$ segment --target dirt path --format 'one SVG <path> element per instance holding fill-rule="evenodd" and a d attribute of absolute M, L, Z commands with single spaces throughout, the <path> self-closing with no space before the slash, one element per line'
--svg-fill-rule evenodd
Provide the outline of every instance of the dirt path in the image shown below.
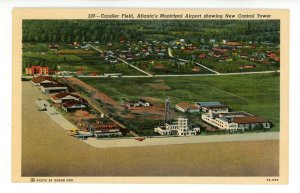
<path fill-rule="evenodd" d="M 67 83 L 73 86 L 77 85 L 81 87 L 89 93 L 91 93 L 93 98 L 100 100 L 104 103 L 110 104 L 117 108 L 118 104 L 118 103 L 110 97 L 106 95 L 106 94 L 95 88 L 89 85 L 78 79 L 73 77 L 68 77 L 70 78 L 66 78 Z"/>

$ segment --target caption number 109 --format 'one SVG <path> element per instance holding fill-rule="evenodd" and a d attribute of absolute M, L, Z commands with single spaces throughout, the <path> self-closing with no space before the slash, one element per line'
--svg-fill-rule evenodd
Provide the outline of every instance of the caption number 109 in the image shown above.
<path fill-rule="evenodd" d="M 95 18 L 96 16 L 96 14 L 88 14 L 88 18 Z"/>

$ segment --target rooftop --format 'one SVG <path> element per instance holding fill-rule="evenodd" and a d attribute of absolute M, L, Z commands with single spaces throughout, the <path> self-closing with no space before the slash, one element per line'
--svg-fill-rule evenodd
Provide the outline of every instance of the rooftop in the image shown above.
<path fill-rule="evenodd" d="M 235 117 L 233 118 L 233 122 L 240 124 L 244 124 L 259 123 L 263 123 L 268 122 L 268 121 L 260 117 L 252 116 L 249 116 L 245 117 Z"/>
<path fill-rule="evenodd" d="M 184 109 L 198 109 L 194 104 L 186 102 L 181 102 L 179 103 L 178 103 L 175 105 Z"/>
<path fill-rule="evenodd" d="M 61 105 L 65 107 L 67 107 L 65 108 L 71 107 L 75 105 L 80 105 L 82 104 L 78 101 L 74 100 L 69 100 L 65 102 Z"/>
<path fill-rule="evenodd" d="M 66 87 L 67 89 L 67 86 L 63 84 L 55 82 L 53 83 L 45 83 L 41 85 L 45 88 L 56 87 Z"/>
<path fill-rule="evenodd" d="M 219 113 L 220 116 L 227 117 L 239 117 L 237 116 L 241 117 L 254 116 L 250 114 L 242 111 L 236 111 L 238 112 L 233 112 L 223 113 Z"/>
<path fill-rule="evenodd" d="M 63 92 L 59 93 L 51 97 L 55 100 L 57 99 L 61 99 L 67 96 L 72 96 L 76 98 L 81 99 L 81 102 L 88 102 L 86 100 L 81 97 L 77 95 L 66 92 Z"/>
<path fill-rule="evenodd" d="M 54 82 L 54 79 L 52 77 L 46 76 L 37 76 L 39 77 L 34 77 L 31 81 L 35 83 L 40 83 L 46 80 Z"/>
<path fill-rule="evenodd" d="M 211 106 L 209 107 L 214 106 L 224 105 L 219 102 L 197 102 L 198 105 L 202 107 L 206 107 Z"/>

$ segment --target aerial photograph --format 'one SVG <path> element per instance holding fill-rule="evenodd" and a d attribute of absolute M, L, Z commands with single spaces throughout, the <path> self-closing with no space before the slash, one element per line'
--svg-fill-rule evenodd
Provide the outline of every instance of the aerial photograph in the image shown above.
<path fill-rule="evenodd" d="M 106 19 L 102 20 L 59 20 L 27 19 L 22 21 L 22 90 L 22 126 L 21 177 L 42 176 L 119 177 L 150 176 L 240 177 L 279 176 L 280 90 L 280 66 L 285 64 L 280 64 L 280 20 L 161 20 L 157 19 L 139 20 L 135 19 L 117 20 Z"/>

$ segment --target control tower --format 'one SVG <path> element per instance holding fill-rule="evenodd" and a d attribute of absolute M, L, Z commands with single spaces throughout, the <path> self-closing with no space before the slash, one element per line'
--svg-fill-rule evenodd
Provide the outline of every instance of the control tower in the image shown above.
<path fill-rule="evenodd" d="M 171 115 L 170 108 L 170 99 L 168 96 L 165 101 L 165 116 L 164 120 L 165 124 L 170 124 L 171 118 L 170 113 Z"/>

